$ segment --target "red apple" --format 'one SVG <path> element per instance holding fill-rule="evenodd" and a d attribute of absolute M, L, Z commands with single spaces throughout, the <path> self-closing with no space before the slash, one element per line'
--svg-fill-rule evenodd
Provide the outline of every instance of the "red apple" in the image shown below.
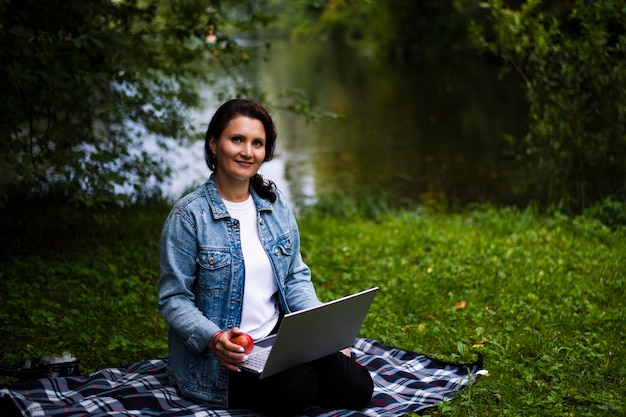
<path fill-rule="evenodd" d="M 241 346 L 244 348 L 244 354 L 250 354 L 252 351 L 254 346 L 254 342 L 251 336 L 245 333 L 242 333 L 230 340 L 232 341 L 232 342 Z"/>

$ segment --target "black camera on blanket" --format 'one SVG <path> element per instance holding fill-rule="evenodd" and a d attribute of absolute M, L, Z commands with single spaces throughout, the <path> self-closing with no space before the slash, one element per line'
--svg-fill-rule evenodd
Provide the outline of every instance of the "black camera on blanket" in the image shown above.
<path fill-rule="evenodd" d="M 73 376 L 77 376 L 80 374 L 78 360 L 65 351 L 61 357 L 46 354 L 38 358 L 29 359 L 12 365 L 0 365 L 0 376 L 12 377 L 21 380 L 27 380 L 45 378 L 51 378 Z"/>

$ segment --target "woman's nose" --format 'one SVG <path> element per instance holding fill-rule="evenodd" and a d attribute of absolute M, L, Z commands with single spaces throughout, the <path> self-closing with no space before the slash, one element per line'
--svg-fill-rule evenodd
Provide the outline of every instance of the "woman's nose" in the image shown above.
<path fill-rule="evenodd" d="M 241 149 L 241 152 L 242 156 L 248 157 L 252 155 L 252 145 L 248 143 L 244 143 Z"/>

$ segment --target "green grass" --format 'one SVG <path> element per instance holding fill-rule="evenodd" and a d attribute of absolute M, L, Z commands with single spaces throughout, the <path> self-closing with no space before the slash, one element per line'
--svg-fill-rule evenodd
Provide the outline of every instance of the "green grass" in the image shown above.
<path fill-rule="evenodd" d="M 558 214 L 540 215 L 533 211 L 483 207 L 456 213 L 438 213 L 425 210 L 360 209 L 355 205 L 336 203 L 300 214 L 303 256 L 312 270 L 320 299 L 328 300 L 375 285 L 381 288 L 360 334 L 397 347 L 456 362 L 472 361 L 480 351 L 490 372 L 453 401 L 431 411 L 429 415 L 610 416 L 626 415 L 626 318 L 624 303 L 626 267 L 626 228 L 618 225 L 610 228 L 591 217 L 566 217 Z M 79 358 L 84 373 L 166 355 L 166 327 L 156 311 L 157 255 L 160 226 L 169 208 L 156 206 L 117 210 L 116 220 L 108 224 L 85 213 L 77 219 L 70 209 L 19 213 L 19 221 L 3 222 L 0 263 L 2 343 L 0 358 L 4 364 L 45 353 L 68 350 Z"/>

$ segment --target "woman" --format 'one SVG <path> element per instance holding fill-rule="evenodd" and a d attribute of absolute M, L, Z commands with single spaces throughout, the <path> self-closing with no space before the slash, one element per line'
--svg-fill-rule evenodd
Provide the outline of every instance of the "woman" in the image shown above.
<path fill-rule="evenodd" d="M 180 200 L 173 208 L 163 226 L 160 245 L 159 309 L 169 326 L 169 353 L 168 376 L 182 395 L 220 408 L 252 408 L 260 411 L 291 412 L 315 405 L 331 408 L 361 409 L 372 399 L 373 383 L 368 371 L 352 359 L 340 352 L 261 380 L 256 375 L 241 371 L 238 365 L 246 359 L 243 349 L 231 340 L 244 331 L 257 340 L 276 331 L 281 315 L 320 304 L 311 281 L 309 268 L 301 258 L 299 231 L 293 214 L 272 182 L 266 181 L 257 173 L 262 163 L 272 159 L 276 140 L 275 126 L 268 112 L 256 102 L 245 99 L 234 99 L 223 104 L 211 119 L 205 139 L 205 157 L 212 174 L 206 183 Z"/>

